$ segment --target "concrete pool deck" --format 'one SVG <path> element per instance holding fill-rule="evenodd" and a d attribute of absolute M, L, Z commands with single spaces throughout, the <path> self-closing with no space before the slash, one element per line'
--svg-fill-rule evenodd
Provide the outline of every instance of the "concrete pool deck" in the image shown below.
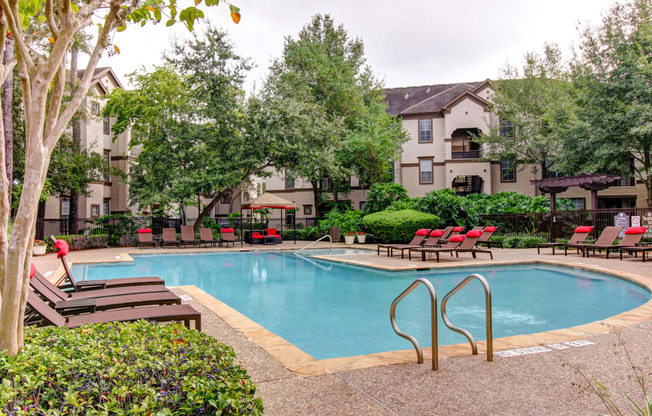
<path fill-rule="evenodd" d="M 617 337 L 608 333 L 610 326 L 597 323 L 578 329 L 557 331 L 557 337 L 545 338 L 539 334 L 495 340 L 495 350 L 545 345 L 574 340 L 586 340 L 592 343 L 584 346 L 560 345 L 563 349 L 548 348 L 548 352 L 507 357 L 494 356 L 494 362 L 487 362 L 482 352 L 477 356 L 471 356 L 468 344 L 454 347 L 457 351 L 448 354 L 441 346 L 439 371 L 432 371 L 428 360 L 423 364 L 416 364 L 415 350 L 387 353 L 383 363 L 369 362 L 369 356 L 327 360 L 331 363 L 312 363 L 309 357 L 289 353 L 280 346 L 281 341 L 252 321 L 248 321 L 225 305 L 193 287 L 178 287 L 194 298 L 190 303 L 202 312 L 204 331 L 233 347 L 256 384 L 268 415 L 350 415 L 515 414 L 595 414 L 607 412 L 599 398 L 581 387 L 583 380 L 574 370 L 579 365 L 613 391 L 619 403 L 625 392 L 638 399 L 641 394 L 634 381 L 626 376 L 632 372 L 620 348 L 614 346 Z M 652 264 L 634 258 L 622 260 L 593 257 L 587 259 L 577 255 L 536 254 L 536 250 L 493 249 L 495 263 L 522 261 L 554 261 L 578 267 L 595 267 L 602 271 L 630 275 L 638 280 L 652 281 Z M 652 353 L 652 312 L 638 309 L 604 321 L 614 329 L 622 329 L 621 334 L 638 365 Z M 165 250 L 112 248 L 69 253 L 69 262 L 127 261 L 123 253 L 155 253 L 189 252 L 189 249 Z M 425 267 L 420 259 L 411 261 L 379 256 L 374 253 L 345 256 L 351 261 L 366 266 L 374 264 L 393 269 Z M 441 267 L 480 265 L 488 262 L 481 253 L 475 261 L 468 255 L 456 259 L 442 258 Z M 55 277 L 60 264 L 53 253 L 43 257 L 34 258 L 35 265 L 43 272 L 51 271 Z M 292 249 L 306 244 L 283 243 L 284 248 Z M 316 368 L 318 376 L 306 378 L 296 375 L 311 376 Z M 296 370 L 303 365 L 306 375 Z M 439 266 L 433 260 L 426 267 Z M 385 365 L 403 362 L 408 364 Z"/>

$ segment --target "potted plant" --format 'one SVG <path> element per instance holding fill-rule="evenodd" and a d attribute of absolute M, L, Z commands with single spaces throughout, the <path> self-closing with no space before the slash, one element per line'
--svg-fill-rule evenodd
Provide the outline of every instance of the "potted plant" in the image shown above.
<path fill-rule="evenodd" d="M 363 244 L 365 243 L 366 237 L 366 233 L 364 232 L 359 232 L 358 231 L 357 236 L 358 243 Z"/>
<path fill-rule="evenodd" d="M 344 238 L 347 245 L 353 245 L 355 241 L 356 233 L 357 232 L 351 231 L 345 234 Z"/>
<path fill-rule="evenodd" d="M 33 245 L 33 255 L 45 255 L 46 253 L 46 249 L 47 247 L 45 242 L 41 240 L 35 239 Z"/>

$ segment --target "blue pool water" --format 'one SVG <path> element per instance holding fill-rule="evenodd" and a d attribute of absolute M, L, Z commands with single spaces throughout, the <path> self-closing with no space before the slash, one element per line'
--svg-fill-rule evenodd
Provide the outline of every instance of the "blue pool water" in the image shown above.
<path fill-rule="evenodd" d="M 195 285 L 318 359 L 349 356 L 412 348 L 409 342 L 395 334 L 390 326 L 389 311 L 392 300 L 418 277 L 425 277 L 433 283 L 440 299 L 470 273 L 481 273 L 490 283 L 493 296 L 494 338 L 533 333 L 578 325 L 606 318 L 642 305 L 651 295 L 640 287 L 608 276 L 569 269 L 535 265 L 456 268 L 411 272 L 386 272 L 296 256 L 292 254 L 265 251 L 191 254 L 133 255 L 134 262 L 125 264 L 75 265 L 72 270 L 74 276 L 80 280 L 135 276 L 161 276 L 168 286 Z M 470 331 L 477 340 L 485 339 L 484 292 L 479 282 L 473 281 L 448 302 L 448 314 L 452 323 Z M 400 303 L 397 309 L 397 322 L 402 330 L 417 337 L 423 346 L 429 346 L 429 297 L 424 287 L 419 287 Z M 440 320 L 439 337 L 441 345 L 467 342 L 464 337 L 447 329 Z"/>

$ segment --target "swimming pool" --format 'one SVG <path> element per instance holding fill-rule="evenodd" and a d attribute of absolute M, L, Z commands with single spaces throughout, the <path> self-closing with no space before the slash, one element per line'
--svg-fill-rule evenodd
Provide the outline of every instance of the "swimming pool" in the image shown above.
<path fill-rule="evenodd" d="M 394 333 L 390 325 L 389 311 L 392 300 L 419 276 L 432 281 L 441 301 L 442 296 L 471 273 L 480 273 L 490 282 L 493 298 L 494 338 L 533 333 L 569 327 L 600 320 L 637 307 L 650 300 L 649 292 L 631 283 L 604 275 L 565 268 L 533 265 L 439 269 L 415 272 L 388 272 L 314 259 L 304 259 L 287 252 L 245 252 L 145 255 L 133 255 L 134 263 L 74 265 L 72 272 L 79 279 L 158 275 L 165 279 L 167 286 L 194 285 L 222 301 L 317 359 L 341 357 L 412 348 L 411 344 Z M 452 323 L 470 331 L 477 340 L 485 339 L 484 318 L 484 292 L 479 282 L 472 282 L 448 302 L 448 314 Z M 425 288 L 418 288 L 400 303 L 397 309 L 397 321 L 402 330 L 416 336 L 423 346 L 429 346 L 429 297 Z M 441 345 L 467 342 L 464 337 L 446 329 L 440 321 L 439 337 Z"/>

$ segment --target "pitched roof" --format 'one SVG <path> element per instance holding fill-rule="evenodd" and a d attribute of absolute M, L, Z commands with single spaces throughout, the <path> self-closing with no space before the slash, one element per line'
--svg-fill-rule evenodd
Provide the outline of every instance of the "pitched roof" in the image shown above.
<path fill-rule="evenodd" d="M 405 115 L 431 113 L 439 112 L 448 104 L 466 92 L 471 92 L 478 86 L 484 83 L 485 81 L 479 82 L 458 83 L 450 84 L 439 84 L 411 87 L 393 88 L 385 90 L 386 100 L 389 106 L 387 111 L 393 115 Z"/>
<path fill-rule="evenodd" d="M 102 78 L 104 76 L 108 74 L 115 82 L 119 88 L 124 89 L 123 85 L 121 83 L 113 71 L 111 67 L 96 67 L 94 71 L 93 76 L 91 81 L 91 85 L 98 83 Z M 83 76 L 86 70 L 82 69 L 77 71 L 77 75 L 80 80 Z"/>

